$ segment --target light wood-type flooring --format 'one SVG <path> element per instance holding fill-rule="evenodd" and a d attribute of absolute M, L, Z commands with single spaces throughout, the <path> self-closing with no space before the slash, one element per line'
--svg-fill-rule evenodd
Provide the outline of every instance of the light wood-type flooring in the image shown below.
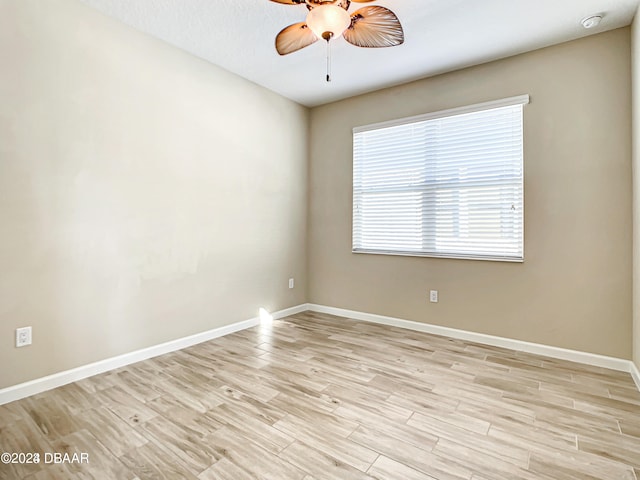
<path fill-rule="evenodd" d="M 640 480 L 640 395 L 628 374 L 406 330 L 307 312 L 122 368 L 0 407 L 0 450 L 10 452 L 89 453 L 89 464 L 0 465 L 0 479 L 93 479 L 310 480 L 315 479 L 472 480 Z"/>

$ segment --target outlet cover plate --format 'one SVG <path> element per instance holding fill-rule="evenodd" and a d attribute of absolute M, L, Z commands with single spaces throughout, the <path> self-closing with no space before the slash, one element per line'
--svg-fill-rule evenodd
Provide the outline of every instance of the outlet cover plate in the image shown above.
<path fill-rule="evenodd" d="M 21 347 L 31 345 L 32 341 L 32 327 L 24 327 L 16 329 L 16 347 Z"/>

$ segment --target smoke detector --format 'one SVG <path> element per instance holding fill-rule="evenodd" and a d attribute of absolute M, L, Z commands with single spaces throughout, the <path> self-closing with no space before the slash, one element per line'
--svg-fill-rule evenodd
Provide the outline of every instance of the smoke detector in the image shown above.
<path fill-rule="evenodd" d="M 581 21 L 582 26 L 586 29 L 589 29 L 594 28 L 599 25 L 603 17 L 602 15 L 593 15 L 585 18 Z"/>

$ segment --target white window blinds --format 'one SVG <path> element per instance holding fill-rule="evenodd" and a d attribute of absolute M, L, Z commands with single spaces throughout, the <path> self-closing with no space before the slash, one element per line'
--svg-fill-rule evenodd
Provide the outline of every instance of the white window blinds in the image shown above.
<path fill-rule="evenodd" d="M 353 252 L 519 261 L 523 258 L 523 107 L 528 101 L 528 95 L 354 129 L 353 214 Z"/>

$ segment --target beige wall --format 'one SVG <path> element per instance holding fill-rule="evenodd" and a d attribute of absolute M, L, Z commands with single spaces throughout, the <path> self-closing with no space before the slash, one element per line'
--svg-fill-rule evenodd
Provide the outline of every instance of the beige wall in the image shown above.
<path fill-rule="evenodd" d="M 0 388 L 255 316 L 260 305 L 274 311 L 306 301 L 307 110 L 260 87 L 137 32 L 73 0 L 0 0 L 0 270 Z M 33 325 L 33 346 L 15 349 L 15 327 Z M 288 290 L 288 277 L 296 277 L 296 289 Z"/>
<path fill-rule="evenodd" d="M 311 111 L 309 255 L 309 298 L 311 302 L 630 359 L 631 353 L 631 230 L 630 29 L 625 28 L 592 37 L 315 108 Z M 351 129 L 356 126 L 521 94 L 531 94 L 531 103 L 525 109 L 525 264 L 351 254 L 352 153 Z M 439 289 L 440 303 L 428 303 L 428 289 Z"/>
<path fill-rule="evenodd" d="M 633 359 L 636 365 L 640 370 L 640 7 L 631 28 L 632 68 L 632 85 L 633 131 L 632 135 L 633 153 L 632 157 L 633 181 Z"/>

